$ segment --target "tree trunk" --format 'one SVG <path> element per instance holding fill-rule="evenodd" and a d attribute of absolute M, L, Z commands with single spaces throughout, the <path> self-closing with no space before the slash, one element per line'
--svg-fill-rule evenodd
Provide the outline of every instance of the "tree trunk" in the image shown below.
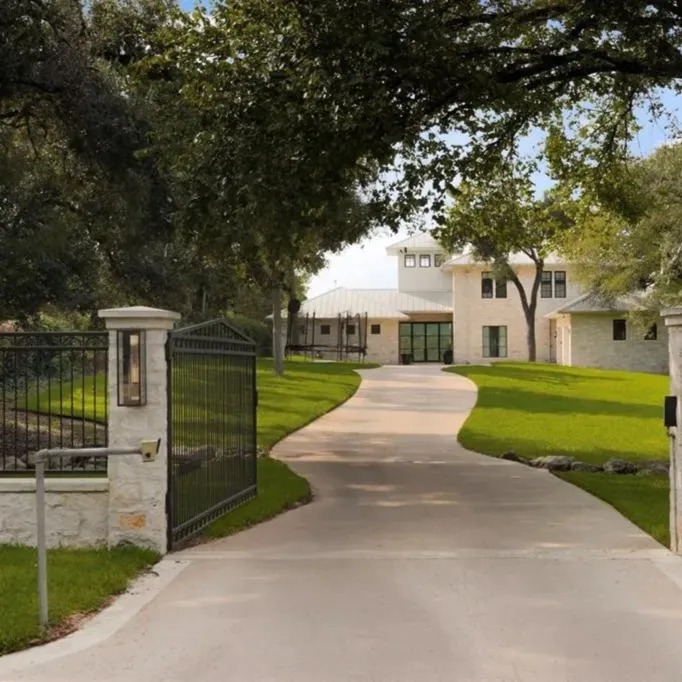
<path fill-rule="evenodd" d="M 525 310 L 524 310 L 527 328 L 526 332 L 528 356 L 528 362 L 535 362 L 537 357 L 536 342 L 536 330 L 535 307 L 533 306 Z"/>
<path fill-rule="evenodd" d="M 509 267 L 508 279 L 511 280 L 518 290 L 527 327 L 526 334 L 528 357 L 528 362 L 535 362 L 537 358 L 536 325 L 536 319 L 537 301 L 541 280 L 542 273 L 544 266 L 544 260 L 535 255 L 527 254 L 531 257 L 535 264 L 536 269 L 535 276 L 529 297 L 521 281 L 513 270 Z"/>
<path fill-rule="evenodd" d="M 273 368 L 275 376 L 283 376 L 284 372 L 284 355 L 282 313 L 282 286 L 278 284 L 273 287 L 272 293 L 273 315 L 273 340 L 272 344 L 273 352 Z"/>

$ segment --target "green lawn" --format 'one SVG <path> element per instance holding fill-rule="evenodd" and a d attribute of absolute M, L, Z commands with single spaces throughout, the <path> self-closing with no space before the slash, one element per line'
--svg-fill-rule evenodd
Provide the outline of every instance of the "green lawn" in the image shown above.
<path fill-rule="evenodd" d="M 114 595 L 125 590 L 130 580 L 155 562 L 159 558 L 154 552 L 128 548 L 111 550 L 51 550 L 48 554 L 48 586 L 50 623 L 57 627 L 56 632 L 61 632 L 75 616 L 99 610 Z M 8 653 L 40 641 L 38 618 L 36 584 L 36 550 L 25 547 L 0 545 L 0 654 Z"/>
<path fill-rule="evenodd" d="M 98 374 L 82 378 L 73 384 L 67 382 L 62 384 L 56 383 L 36 393 L 29 394 L 26 404 L 27 409 L 36 412 L 51 413 L 55 415 L 64 415 L 76 418 L 102 422 L 106 421 L 106 383 L 103 374 Z"/>
<path fill-rule="evenodd" d="M 631 459 L 666 459 L 668 450 L 666 432 L 662 425 L 662 400 L 668 391 L 669 378 L 659 375 L 573 368 L 554 365 L 511 363 L 500 363 L 493 366 L 458 366 L 448 369 L 472 380 L 479 388 L 478 402 L 475 409 L 460 433 L 460 441 L 465 447 L 484 454 L 497 455 L 510 450 L 527 457 L 555 454 L 569 455 L 586 462 L 600 464 L 612 457 Z"/>
<path fill-rule="evenodd" d="M 668 442 L 662 423 L 662 397 L 667 394 L 669 381 L 666 376 L 521 363 L 500 363 L 493 366 L 458 366 L 447 369 L 473 380 L 479 388 L 477 404 L 460 433 L 459 440 L 465 447 L 481 453 L 498 456 L 509 450 L 530 458 L 550 454 L 569 455 L 586 462 L 600 464 L 613 457 L 635 460 L 668 458 Z M 567 472 L 558 475 L 609 503 L 637 525 L 663 544 L 668 545 L 669 482 L 666 477 L 616 475 Z"/>
<path fill-rule="evenodd" d="M 669 546 L 669 481 L 668 477 L 648 476 L 620 476 L 607 474 L 576 472 L 562 472 L 557 474 L 560 478 L 580 487 L 611 505 L 643 530 L 665 546 Z"/>

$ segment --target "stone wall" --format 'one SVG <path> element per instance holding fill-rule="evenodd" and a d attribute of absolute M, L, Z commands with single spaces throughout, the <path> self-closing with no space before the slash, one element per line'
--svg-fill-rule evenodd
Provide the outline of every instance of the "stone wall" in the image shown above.
<path fill-rule="evenodd" d="M 106 546 L 108 538 L 108 499 L 109 481 L 105 478 L 51 478 L 46 480 L 46 526 L 48 547 L 89 547 Z M 0 544 L 12 543 L 35 546 L 36 538 L 35 480 L 31 478 L 0 478 Z"/>
<path fill-rule="evenodd" d="M 574 314 L 570 316 L 570 344 L 564 357 L 569 361 L 563 363 L 571 366 L 626 370 L 656 373 L 668 373 L 668 334 L 663 319 L 659 320 L 657 327 L 658 332 L 656 340 L 645 340 L 645 331 L 629 321 L 626 322 L 626 340 L 620 341 L 613 340 L 613 319 L 624 319 L 619 314 Z"/>
<path fill-rule="evenodd" d="M 369 321 L 369 326 L 367 338 L 367 352 L 366 361 L 381 364 L 398 364 L 399 360 L 399 324 L 398 320 L 390 319 L 375 319 Z M 380 324 L 380 334 L 371 334 L 371 324 Z"/>

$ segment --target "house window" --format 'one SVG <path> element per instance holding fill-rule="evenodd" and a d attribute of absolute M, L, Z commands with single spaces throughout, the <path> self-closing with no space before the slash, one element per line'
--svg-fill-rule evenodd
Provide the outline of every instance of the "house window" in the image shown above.
<path fill-rule="evenodd" d="M 566 271 L 554 271 L 554 298 L 566 298 L 567 293 L 566 284 Z"/>
<path fill-rule="evenodd" d="M 356 325 L 354 324 L 347 324 L 347 335 L 355 335 L 356 333 Z"/>
<path fill-rule="evenodd" d="M 328 324 L 322 324 L 320 328 L 320 334 L 323 335 L 330 335 L 331 331 L 331 326 Z"/>
<path fill-rule="evenodd" d="M 656 325 L 655 323 L 650 326 L 645 335 L 645 340 L 657 340 L 657 323 Z"/>
<path fill-rule="evenodd" d="M 482 272 L 481 291 L 481 298 L 493 298 L 493 278 L 491 272 Z"/>
<path fill-rule="evenodd" d="M 413 254 L 405 254 L 404 259 L 404 266 L 407 268 L 412 268 L 416 267 L 416 256 Z"/>
<path fill-rule="evenodd" d="M 507 326 L 483 326 L 483 358 L 502 358 L 507 357 Z"/>
<path fill-rule="evenodd" d="M 552 293 L 553 289 L 552 282 L 552 272 L 548 271 L 543 271 L 541 275 L 541 298 L 552 298 Z"/>
<path fill-rule="evenodd" d="M 372 324 L 370 330 L 372 335 L 377 335 L 381 334 L 381 325 L 379 324 Z"/>
<path fill-rule="evenodd" d="M 502 279 L 497 279 L 495 282 L 495 298 L 507 298 L 507 281 Z"/>
<path fill-rule="evenodd" d="M 618 341 L 625 341 L 627 338 L 626 319 L 613 319 L 613 340 Z"/>
<path fill-rule="evenodd" d="M 419 257 L 419 266 L 423 268 L 431 267 L 431 255 L 429 254 L 421 254 Z"/>
<path fill-rule="evenodd" d="M 443 254 L 437 253 L 438 254 L 434 254 L 434 267 L 441 267 L 444 261 L 444 258 Z"/>

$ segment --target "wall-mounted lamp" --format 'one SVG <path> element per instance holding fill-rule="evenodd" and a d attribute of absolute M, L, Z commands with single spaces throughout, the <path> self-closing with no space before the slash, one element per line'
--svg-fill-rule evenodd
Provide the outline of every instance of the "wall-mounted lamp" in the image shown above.
<path fill-rule="evenodd" d="M 146 404 L 146 375 L 145 330 L 118 330 L 117 335 L 117 368 L 118 406 L 141 406 Z"/>

